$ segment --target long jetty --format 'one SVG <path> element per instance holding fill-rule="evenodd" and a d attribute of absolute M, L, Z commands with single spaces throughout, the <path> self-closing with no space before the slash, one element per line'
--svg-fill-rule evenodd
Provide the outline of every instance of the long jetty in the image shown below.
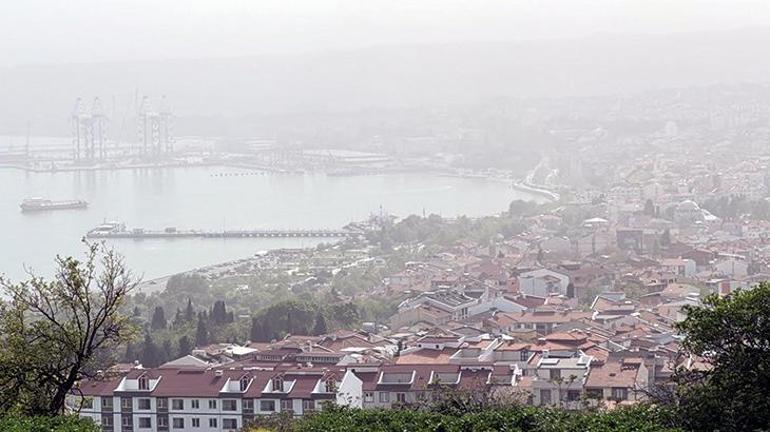
<path fill-rule="evenodd" d="M 198 238 L 218 238 L 222 239 L 229 238 L 350 238 L 360 236 L 358 232 L 342 230 L 304 229 L 294 230 L 236 230 L 214 231 L 188 230 L 171 230 L 155 231 L 135 229 L 122 231 L 100 232 L 89 231 L 86 235 L 87 238 L 98 239 L 169 239 Z"/>

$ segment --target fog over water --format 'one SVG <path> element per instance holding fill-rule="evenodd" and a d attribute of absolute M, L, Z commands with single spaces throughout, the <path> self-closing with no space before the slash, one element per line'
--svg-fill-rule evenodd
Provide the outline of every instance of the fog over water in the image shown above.
<path fill-rule="evenodd" d="M 0 197 L 0 225 L 3 231 L 3 246 L 0 250 L 0 268 L 13 279 L 24 276 L 23 264 L 45 273 L 53 268 L 53 257 L 57 254 L 79 254 L 82 250 L 77 240 L 106 219 L 122 221 L 130 228 L 161 229 L 168 227 L 208 230 L 321 228 L 338 229 L 352 221 L 364 219 L 381 208 L 388 212 L 399 215 L 434 213 L 449 217 L 460 215 L 476 216 L 498 213 L 505 210 L 512 199 L 527 199 L 531 196 L 511 189 L 509 183 L 491 180 L 458 178 L 416 174 L 400 174 L 352 177 L 328 177 L 324 175 L 267 175 L 241 169 L 213 167 L 194 167 L 78 172 L 30 173 L 14 170 L 0 170 L 0 183 L 8 187 Z M 132 269 L 150 279 L 228 260 L 246 257 L 260 250 L 282 247 L 305 247 L 314 245 L 319 241 L 312 239 L 215 239 L 133 240 L 112 240 L 116 249 L 125 255 Z M 28 214 L 20 213 L 19 204 L 23 199 L 36 196 L 59 199 L 86 199 L 90 204 L 89 209 Z"/>

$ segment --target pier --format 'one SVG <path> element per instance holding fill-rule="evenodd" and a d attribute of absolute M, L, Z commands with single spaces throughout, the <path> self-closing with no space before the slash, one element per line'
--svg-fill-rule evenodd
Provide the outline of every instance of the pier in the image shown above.
<path fill-rule="evenodd" d="M 230 230 L 216 231 L 194 230 L 177 230 L 173 228 L 166 228 L 165 230 L 157 231 L 140 229 L 126 230 L 114 230 L 108 231 L 97 229 L 87 232 L 86 237 L 92 239 L 168 239 L 201 238 L 212 239 L 243 238 L 351 238 L 361 236 L 358 232 L 343 230 L 303 229 L 292 230 L 286 229 L 262 230 Z"/>

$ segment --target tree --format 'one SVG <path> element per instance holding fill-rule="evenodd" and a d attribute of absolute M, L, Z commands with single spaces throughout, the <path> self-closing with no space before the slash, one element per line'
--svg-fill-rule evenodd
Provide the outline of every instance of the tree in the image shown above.
<path fill-rule="evenodd" d="M 181 309 L 177 308 L 172 324 L 174 328 L 180 328 L 184 323 L 184 321 Z"/>
<path fill-rule="evenodd" d="M 274 327 L 270 321 L 266 319 L 261 321 L 262 327 L 262 331 L 264 336 L 263 340 L 259 340 L 262 342 L 270 342 L 276 338 L 275 332 L 276 332 Z"/>
<path fill-rule="evenodd" d="M 647 199 L 644 206 L 643 214 L 650 216 L 655 216 L 656 211 L 655 206 L 651 199 Z"/>
<path fill-rule="evenodd" d="M 133 342 L 129 341 L 130 342 L 127 342 L 124 356 L 124 360 L 128 362 L 133 362 L 139 359 L 138 358 L 138 357 L 134 347 Z"/>
<path fill-rule="evenodd" d="M 57 269 L 51 281 L 32 275 L 29 280 L 16 284 L 0 278 L 0 286 L 8 301 L 0 306 L 0 337 L 4 343 L 0 353 L 0 412 L 15 408 L 30 414 L 55 415 L 63 411 L 66 396 L 70 394 L 78 381 L 95 376 L 98 368 L 95 359 L 104 353 L 110 353 L 133 338 L 134 332 L 129 317 L 121 313 L 127 298 L 138 282 L 125 267 L 122 257 L 98 244 L 86 243 L 86 252 L 84 261 L 71 257 L 56 257 Z"/>
<path fill-rule="evenodd" d="M 536 210 L 537 206 L 534 202 L 521 200 L 515 200 L 510 203 L 509 207 L 508 212 L 510 216 L 518 216 L 516 217 L 526 216 L 530 214 Z"/>
<path fill-rule="evenodd" d="M 166 328 L 167 324 L 164 310 L 162 306 L 156 306 L 153 314 L 151 320 L 151 330 L 161 330 Z"/>
<path fill-rule="evenodd" d="M 660 245 L 666 248 L 670 246 L 671 246 L 671 236 L 670 231 L 671 230 L 667 229 L 662 233 L 660 240 Z"/>
<path fill-rule="evenodd" d="M 316 316 L 313 332 L 314 335 L 324 335 L 328 333 L 328 329 L 324 315 L 319 311 Z"/>
<path fill-rule="evenodd" d="M 199 316 L 196 333 L 196 347 L 200 347 L 208 345 L 208 330 L 205 322 L 202 316 Z"/>
<path fill-rule="evenodd" d="M 214 304 L 211 311 L 210 316 L 211 320 L 215 325 L 219 325 L 227 323 L 228 318 L 227 317 L 227 313 L 226 309 L 225 302 L 221 300 L 217 300 Z"/>
<path fill-rule="evenodd" d="M 169 339 L 167 339 L 163 341 L 162 350 L 161 352 L 162 354 L 161 358 L 163 363 L 170 360 L 174 357 L 175 352 L 174 354 L 172 343 Z"/>
<path fill-rule="evenodd" d="M 765 430 L 770 424 L 770 363 L 770 283 L 764 282 L 750 290 L 739 290 L 725 297 L 714 295 L 706 297 L 702 306 L 685 306 L 687 318 L 676 326 L 684 336 L 682 346 L 689 355 L 702 359 L 709 366 L 700 368 L 679 369 L 676 375 L 678 403 L 681 411 L 681 417 L 690 429 L 730 431 Z"/>
<path fill-rule="evenodd" d="M 184 317 L 187 322 L 191 322 L 193 320 L 195 315 L 191 300 L 192 299 L 188 298 L 187 306 L 186 308 Z"/>
<path fill-rule="evenodd" d="M 161 354 L 160 350 L 151 337 L 149 333 L 145 333 L 144 341 L 142 345 L 142 351 L 141 362 L 142 366 L 147 367 L 154 367 L 158 366 L 161 362 Z"/>
<path fill-rule="evenodd" d="M 250 340 L 256 342 L 268 342 L 269 340 L 265 335 L 263 327 L 260 322 L 260 319 L 257 318 L 253 318 L 250 330 Z"/>
<path fill-rule="evenodd" d="M 190 339 L 185 335 L 180 338 L 178 344 L 178 353 L 179 357 L 190 355 L 192 351 L 193 347 L 191 346 Z"/>
<path fill-rule="evenodd" d="M 298 334 L 295 330 L 294 322 L 293 320 L 291 311 L 290 310 L 287 314 L 286 319 L 286 332 L 290 334 Z"/>

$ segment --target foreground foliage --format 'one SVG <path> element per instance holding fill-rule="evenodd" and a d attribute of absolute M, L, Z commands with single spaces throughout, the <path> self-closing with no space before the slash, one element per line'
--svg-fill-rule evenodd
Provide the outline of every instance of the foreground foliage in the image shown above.
<path fill-rule="evenodd" d="M 80 418 L 76 416 L 35 417 L 14 416 L 8 416 L 0 418 L 0 431 L 7 432 L 99 432 L 100 428 L 89 419 Z"/>
<path fill-rule="evenodd" d="M 110 363 L 109 356 L 114 349 L 132 337 L 132 327 L 121 309 L 136 283 L 118 255 L 95 244 L 89 244 L 84 262 L 73 258 L 57 258 L 58 270 L 51 281 L 32 276 L 30 280 L 16 284 L 0 279 L 1 294 L 9 300 L 0 305 L 0 339 L 4 348 L 0 351 L 0 413 L 19 412 L 30 415 L 55 415 L 63 412 L 66 398 L 76 387 L 77 381 L 95 376 L 102 365 Z"/>
<path fill-rule="evenodd" d="M 601 432 L 620 431 L 659 432 L 680 431 L 674 426 L 675 418 L 671 412 L 647 406 L 620 409 L 604 412 L 591 411 L 573 412 L 557 409 L 517 406 L 512 406 L 505 408 L 493 408 L 457 415 L 418 409 L 368 410 L 333 407 L 298 420 L 291 421 L 284 418 L 281 422 L 268 422 L 248 431 L 269 430 L 280 432 L 354 432 L 358 431 L 377 432 L 489 432 L 498 431 L 521 432 Z"/>
<path fill-rule="evenodd" d="M 702 359 L 700 367 L 679 370 L 676 376 L 677 388 L 675 402 L 685 425 L 693 430 L 748 431 L 770 429 L 770 343 L 770 283 L 764 282 L 750 290 L 740 290 L 726 297 L 710 296 L 705 299 L 703 307 L 686 307 L 687 318 L 677 326 L 684 337 L 683 346 L 689 353 Z"/>

